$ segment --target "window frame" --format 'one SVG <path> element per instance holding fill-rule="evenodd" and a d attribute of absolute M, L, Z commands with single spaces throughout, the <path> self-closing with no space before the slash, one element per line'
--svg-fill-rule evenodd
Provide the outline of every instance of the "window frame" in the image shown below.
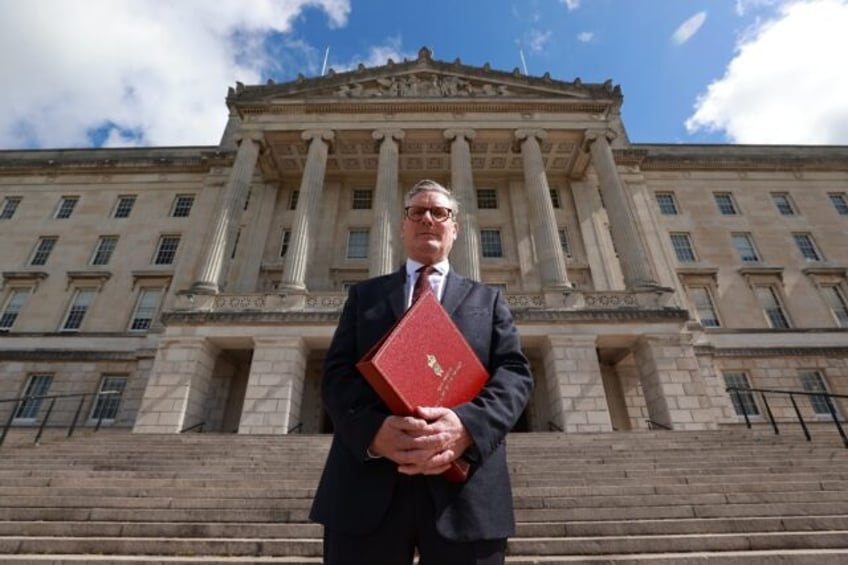
<path fill-rule="evenodd" d="M 137 195 L 119 195 L 111 217 L 120 219 L 129 218 L 137 200 Z M 125 203 L 129 202 L 129 204 Z"/>
<path fill-rule="evenodd" d="M 747 413 L 748 418 L 762 419 L 762 414 L 757 403 L 757 399 L 753 392 L 749 391 L 745 392 L 728 392 L 735 415 L 738 419 L 744 419 Z M 723 380 L 725 384 L 725 388 L 734 387 L 745 389 L 752 389 L 749 376 L 745 371 L 728 371 L 722 373 Z M 731 384 L 730 380 L 736 380 L 741 382 Z M 749 411 L 749 407 L 753 409 L 753 412 Z"/>
<path fill-rule="evenodd" d="M 716 205 L 720 214 L 724 216 L 734 216 L 741 215 L 740 209 L 736 201 L 731 192 L 714 192 L 713 194 Z"/>
<path fill-rule="evenodd" d="M 45 266 L 49 259 L 58 242 L 59 236 L 40 236 L 38 240 L 28 263 L 31 266 Z M 44 249 L 45 246 L 49 248 Z"/>
<path fill-rule="evenodd" d="M 655 201 L 661 215 L 680 215 L 680 210 L 674 192 L 668 191 L 659 191 L 655 193 Z M 661 200 L 662 197 L 668 197 L 668 202 L 664 203 Z"/>
<path fill-rule="evenodd" d="M 773 192 L 771 195 L 773 203 L 781 216 L 794 216 L 798 215 L 798 210 L 793 200 L 788 192 Z M 783 200 L 782 204 L 779 199 Z"/>
<path fill-rule="evenodd" d="M 177 218 L 189 218 L 196 199 L 196 194 L 183 193 L 185 194 L 177 194 L 175 197 L 171 208 L 170 217 Z"/>
<path fill-rule="evenodd" d="M 9 220 L 13 219 L 16 212 L 22 201 L 22 196 L 7 196 L 4 198 L 2 210 L 0 210 L 0 220 Z"/>
<path fill-rule="evenodd" d="M 828 193 L 829 198 L 837 213 L 842 216 L 848 216 L 848 197 L 845 192 L 836 192 L 832 193 Z"/>
<path fill-rule="evenodd" d="M 27 382 L 24 388 L 24 393 L 19 396 L 23 397 L 36 396 L 47 396 L 53 383 L 54 375 L 51 373 L 33 373 L 28 376 Z M 18 403 L 14 410 L 13 422 L 18 423 L 32 423 L 37 421 L 43 401 L 43 399 L 38 398 L 34 399 L 29 399 Z"/>
<path fill-rule="evenodd" d="M 81 331 L 87 314 L 91 309 L 97 293 L 97 287 L 76 287 L 69 303 L 59 328 L 59 333 L 77 333 Z M 74 316 L 78 316 L 78 320 L 74 320 L 75 326 L 69 328 L 69 324 Z M 81 300 L 81 296 L 91 296 L 87 303 Z"/>
<path fill-rule="evenodd" d="M 721 328 L 722 324 L 720 316 L 714 299 L 712 295 L 712 291 L 709 285 L 686 285 L 687 292 L 690 302 L 700 324 L 705 328 Z M 703 291 L 703 295 L 706 299 L 706 303 L 699 302 L 695 295 L 695 291 Z M 701 313 L 708 310 L 712 317 L 709 321 L 715 323 L 705 323 L 706 318 Z"/>
<path fill-rule="evenodd" d="M 560 227 L 558 230 L 560 244 L 564 257 L 568 258 L 572 258 L 571 242 L 569 236 L 568 232 L 567 227 Z"/>
<path fill-rule="evenodd" d="M 373 200 L 374 190 L 370 188 L 357 188 L 352 190 L 351 199 L 351 210 L 369 210 L 373 209 Z"/>
<path fill-rule="evenodd" d="M 72 215 L 80 199 L 79 195 L 71 195 L 67 196 L 62 196 L 54 213 L 54 219 L 69 219 Z"/>
<path fill-rule="evenodd" d="M 782 296 L 775 284 L 754 284 L 753 288 L 756 300 L 767 322 L 770 329 L 778 330 L 793 329 L 793 324 L 789 316 Z M 769 307 L 763 303 L 762 296 L 759 291 L 768 291 L 770 296 L 774 299 L 775 306 Z M 775 324 L 774 312 L 779 314 L 782 324 Z"/>
<path fill-rule="evenodd" d="M 824 295 L 824 299 L 838 327 L 844 328 L 848 328 L 848 298 L 841 285 L 837 283 L 831 284 L 821 284 L 820 287 Z M 830 291 L 830 296 L 826 293 Z"/>
<path fill-rule="evenodd" d="M 502 230 L 499 228 L 488 228 L 480 230 L 481 259 L 497 259 L 504 258 L 504 252 L 502 236 Z"/>
<path fill-rule="evenodd" d="M 116 374 L 104 374 L 101 377 L 96 394 L 93 399 L 90 409 L 88 419 L 89 424 L 93 425 L 99 422 L 109 424 L 113 424 L 117 418 L 121 404 L 129 379 L 128 375 Z M 111 382 L 121 382 L 120 390 L 117 390 L 118 394 L 103 395 L 104 392 L 110 392 L 115 389 L 107 390 L 106 387 Z M 98 412 L 103 411 L 108 409 L 113 412 L 111 417 L 105 415 L 101 420 Z"/>
<path fill-rule="evenodd" d="M 297 189 L 293 189 L 290 191 L 288 205 L 288 210 L 297 210 L 297 205 L 299 201 L 299 195 L 300 191 Z"/>
<path fill-rule="evenodd" d="M 670 232 L 669 235 L 671 244 L 678 262 L 684 264 L 698 263 L 698 257 L 695 251 L 692 239 L 691 234 L 687 232 Z M 682 247 L 677 244 L 679 241 L 686 244 Z M 687 256 L 681 256 L 684 252 L 688 254 Z"/>
<path fill-rule="evenodd" d="M 174 265 L 181 240 L 181 236 L 176 234 L 166 234 L 160 236 L 157 246 L 152 259 L 153 265 Z M 166 240 L 176 240 L 172 250 L 164 249 L 164 247 Z M 163 256 L 167 256 L 170 252 L 170 261 L 159 261 Z"/>
<path fill-rule="evenodd" d="M 562 204 L 559 189 L 555 187 L 549 187 L 549 193 L 551 201 L 552 207 L 555 209 L 562 209 Z"/>
<path fill-rule="evenodd" d="M 762 257 L 758 249 L 751 233 L 747 232 L 734 232 L 730 234 L 732 243 L 735 250 L 740 261 L 746 264 L 762 262 Z M 737 242 L 743 239 L 753 256 L 752 258 L 746 258 Z"/>
<path fill-rule="evenodd" d="M 141 333 L 148 332 L 155 321 L 160 308 L 165 293 L 165 289 L 161 287 L 151 286 L 141 286 L 137 294 L 135 303 L 127 329 L 128 332 L 135 333 Z M 144 305 L 145 295 L 150 294 L 156 293 L 155 302 L 151 305 Z M 143 327 L 135 327 L 138 321 L 147 322 Z M 142 316 L 143 309 L 145 314 L 149 311 L 149 318 Z"/>
<path fill-rule="evenodd" d="M 792 237 L 798 250 L 805 262 L 819 262 L 825 260 L 823 255 L 817 245 L 811 233 L 807 232 L 793 232 Z"/>
<path fill-rule="evenodd" d="M 368 259 L 369 255 L 369 248 L 370 230 L 367 228 L 349 228 L 346 247 L 346 259 L 351 260 L 359 260 Z M 353 240 L 359 239 L 358 242 Z"/>
<path fill-rule="evenodd" d="M 115 235 L 99 236 L 95 249 L 89 262 L 90 266 L 105 266 L 109 264 L 117 246 L 119 237 Z M 111 248 L 109 248 L 109 242 L 111 242 Z"/>
<path fill-rule="evenodd" d="M 283 229 L 281 237 L 280 250 L 279 258 L 284 258 L 290 246 L 291 242 L 291 229 Z"/>
<path fill-rule="evenodd" d="M 497 191 L 495 188 L 477 188 L 475 195 L 477 210 L 493 210 L 499 208 L 499 201 Z"/>
<path fill-rule="evenodd" d="M 33 287 L 11 287 L 4 301 L 2 310 L 0 310 L 0 332 L 8 332 L 12 330 L 18 318 L 25 307 L 33 291 Z M 23 295 L 21 303 L 17 305 L 13 303 L 15 297 Z M 11 311 L 12 308 L 17 310 Z"/>

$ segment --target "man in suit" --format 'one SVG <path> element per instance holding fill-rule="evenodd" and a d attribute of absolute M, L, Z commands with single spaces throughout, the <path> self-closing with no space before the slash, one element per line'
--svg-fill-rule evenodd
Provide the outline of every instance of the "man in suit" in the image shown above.
<path fill-rule="evenodd" d="M 456 218 L 458 203 L 449 191 L 434 181 L 422 180 L 407 194 L 401 235 L 408 258 L 402 270 L 353 285 L 325 360 L 321 397 L 334 425 L 333 441 L 309 517 L 324 525 L 324 558 L 327 565 L 408 565 L 418 550 L 421 565 L 502 565 L 507 537 L 514 534 L 515 525 L 504 441 L 527 404 L 533 381 L 528 362 L 521 351 L 518 334 L 500 291 L 454 273 L 447 258 L 459 229 Z M 394 417 L 354 366 L 386 334 L 412 302 L 418 289 L 434 292 L 491 376 L 479 394 L 471 401 L 455 407 L 419 407 L 415 416 Z M 465 483 L 451 483 L 440 475 L 459 457 L 470 463 L 469 477 Z"/>

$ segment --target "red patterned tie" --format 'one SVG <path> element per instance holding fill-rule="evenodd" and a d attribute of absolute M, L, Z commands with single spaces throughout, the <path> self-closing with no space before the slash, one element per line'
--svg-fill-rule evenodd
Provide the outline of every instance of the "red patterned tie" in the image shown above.
<path fill-rule="evenodd" d="M 424 293 L 433 292 L 429 280 L 429 275 L 435 271 L 435 268 L 430 265 L 426 265 L 418 269 L 418 277 L 416 280 L 413 291 L 411 303 L 415 303 Z"/>

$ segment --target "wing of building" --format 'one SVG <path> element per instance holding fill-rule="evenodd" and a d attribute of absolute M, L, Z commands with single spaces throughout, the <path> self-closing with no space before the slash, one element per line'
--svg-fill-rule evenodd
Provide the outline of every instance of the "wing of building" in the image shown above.
<path fill-rule="evenodd" d="M 758 395 L 730 396 L 727 385 L 848 394 L 848 147 L 632 144 L 619 114 L 623 98 L 618 86 L 563 81 L 433 60 L 425 48 L 415 60 L 278 84 L 234 87 L 226 98 L 231 117 L 218 147 L 0 151 L 0 398 L 31 397 L 25 401 L 0 403 L 0 421 L 22 426 L 41 422 L 48 406 L 38 396 L 84 393 L 81 419 L 144 432 L 173 433 L 203 423 L 206 430 L 255 434 L 318 433 L 330 431 L 317 393 L 322 362 L 350 283 L 397 269 L 402 259 L 399 235 L 403 194 L 416 180 L 430 177 L 452 187 L 461 204 L 461 231 L 451 259 L 456 271 L 504 289 L 535 372 L 536 389 L 519 429 L 575 432 L 644 429 L 652 425 L 691 430 L 738 424 L 744 412 L 756 420 L 766 409 Z M 51 423 L 71 422 L 77 401 L 56 406 Z M 799 408 L 810 420 L 828 414 L 826 405 L 803 400 Z M 778 416 L 793 414 L 788 399 L 770 407 Z"/>

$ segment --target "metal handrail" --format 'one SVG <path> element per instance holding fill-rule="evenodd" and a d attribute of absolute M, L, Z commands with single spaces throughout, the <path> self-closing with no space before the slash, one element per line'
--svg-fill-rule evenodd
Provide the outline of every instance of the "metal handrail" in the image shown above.
<path fill-rule="evenodd" d="M 197 430 L 198 433 L 202 433 L 206 424 L 205 420 L 195 424 L 187 427 L 180 430 L 179 433 L 185 433 L 191 431 Z"/>
<path fill-rule="evenodd" d="M 15 418 L 15 416 L 22 404 L 28 401 L 45 400 L 51 400 L 37 433 L 33 443 L 38 444 L 52 412 L 57 399 L 64 398 L 80 397 L 80 401 L 77 407 L 73 420 L 70 425 L 66 437 L 70 438 L 77 427 L 78 420 L 83 408 L 86 397 L 93 396 L 101 396 L 120 395 L 120 391 L 101 391 L 93 393 L 76 393 L 45 395 L 27 395 L 15 398 L 0 399 L 0 403 L 7 403 L 12 402 L 17 403 L 13 407 L 5 424 L 0 433 L 0 446 L 2 446 Z M 103 419 L 104 412 L 102 409 L 96 425 L 93 431 L 97 431 L 100 429 Z"/>
<path fill-rule="evenodd" d="M 298 422 L 298 423 L 291 427 L 287 432 L 287 434 L 300 433 L 302 432 L 303 424 L 303 422 Z"/>
<path fill-rule="evenodd" d="M 664 430 L 673 431 L 673 428 L 671 426 L 655 421 L 651 419 L 647 419 L 645 420 L 648 425 L 648 429 L 651 430 L 659 429 Z"/>
<path fill-rule="evenodd" d="M 848 399 L 848 395 L 837 394 L 821 391 L 812 392 L 808 391 L 800 391 L 729 386 L 726 389 L 727 393 L 732 393 L 741 407 L 748 429 L 752 427 L 746 406 L 742 398 L 742 392 L 751 393 L 759 393 L 775 435 L 779 435 L 780 431 L 765 394 L 779 394 L 788 396 L 807 441 L 811 441 L 811 435 L 808 427 L 798 407 L 795 396 L 820 397 L 824 398 L 833 422 L 843 441 L 844 446 L 848 449 L 848 437 L 841 424 L 832 400 L 834 398 Z"/>

